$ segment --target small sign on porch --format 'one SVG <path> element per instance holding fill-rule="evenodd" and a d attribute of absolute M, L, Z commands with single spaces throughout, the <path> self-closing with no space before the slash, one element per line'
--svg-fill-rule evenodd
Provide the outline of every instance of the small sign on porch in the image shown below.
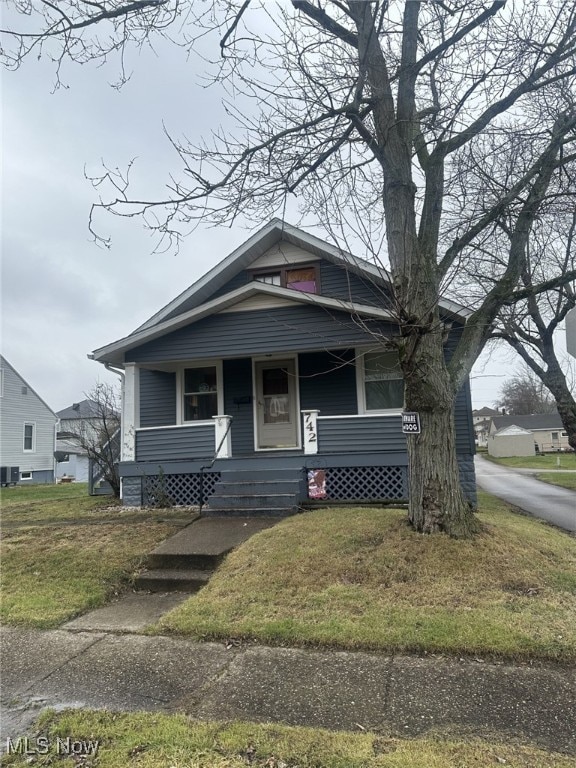
<path fill-rule="evenodd" d="M 322 469 L 308 470 L 307 477 L 308 475 L 308 495 L 310 499 L 321 499 L 326 498 L 326 472 Z"/>
<path fill-rule="evenodd" d="M 421 434 L 421 428 L 419 414 L 416 412 L 402 412 L 402 432 L 405 434 Z"/>

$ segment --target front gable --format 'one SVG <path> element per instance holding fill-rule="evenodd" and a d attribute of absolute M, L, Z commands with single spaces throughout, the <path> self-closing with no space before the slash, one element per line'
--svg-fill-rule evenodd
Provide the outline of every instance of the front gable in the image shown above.
<path fill-rule="evenodd" d="M 352 343 L 366 343 L 370 334 L 343 332 L 338 343 L 334 338 L 334 329 L 377 320 L 386 324 L 388 333 L 392 332 L 392 307 L 389 278 L 385 270 L 350 254 L 275 218 L 214 268 L 127 337 L 94 351 L 93 359 L 115 365 L 123 365 L 126 353 L 174 334 L 213 315 L 254 315 L 250 322 L 245 318 L 239 325 L 253 332 L 256 322 L 263 323 L 265 332 L 269 323 L 268 312 L 292 314 L 286 322 L 298 324 L 296 316 L 310 320 L 311 305 L 321 311 L 314 316 L 322 325 L 335 314 L 346 315 L 345 323 L 341 317 L 328 335 L 332 346 L 344 347 Z M 461 323 L 466 313 L 461 307 L 443 301 L 442 310 Z M 298 286 L 287 278 L 299 272 L 309 273 Z M 297 332 L 290 349 L 308 348 L 297 346 Z"/>
<path fill-rule="evenodd" d="M 375 276 L 369 279 L 350 271 L 345 260 L 338 264 L 320 257 L 310 250 L 294 245 L 282 239 L 246 267 L 235 274 L 222 285 L 218 285 L 219 281 L 214 279 L 215 290 L 210 294 L 207 285 L 201 293 L 194 293 L 181 301 L 169 311 L 162 319 L 166 320 L 175 318 L 209 301 L 225 296 L 242 287 L 250 285 L 257 277 L 267 273 L 272 274 L 293 267 L 312 266 L 317 272 L 317 295 L 349 302 L 385 308 L 389 306 L 389 299 L 385 284 L 381 281 L 379 286 L 375 284 Z"/>

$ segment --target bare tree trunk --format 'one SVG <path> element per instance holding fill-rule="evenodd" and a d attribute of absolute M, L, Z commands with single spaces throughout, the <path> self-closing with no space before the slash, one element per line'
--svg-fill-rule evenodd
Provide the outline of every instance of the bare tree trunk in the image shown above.
<path fill-rule="evenodd" d="M 442 334 L 438 327 L 422 336 L 414 351 L 403 359 L 405 375 L 405 399 L 407 410 L 419 412 L 421 423 L 421 434 L 408 436 L 409 475 L 410 485 L 409 519 L 415 530 L 424 533 L 442 532 L 457 538 L 471 537 L 481 526 L 474 515 L 472 505 L 465 497 L 462 491 L 456 449 L 454 414 L 455 395 L 444 357 Z"/>
<path fill-rule="evenodd" d="M 552 329 L 543 327 L 540 338 L 534 336 L 531 341 L 537 349 L 544 366 L 534 356 L 534 352 L 524 346 L 514 333 L 509 330 L 495 335 L 505 339 L 549 390 L 554 398 L 556 407 L 568 436 L 568 441 L 571 448 L 576 451 L 576 400 L 566 381 L 566 376 L 562 370 L 555 352 L 553 341 L 553 333 L 556 323 L 554 323 Z M 543 325 L 540 315 L 535 318 Z"/>
<path fill-rule="evenodd" d="M 566 382 L 566 377 L 560 368 L 554 353 L 552 358 L 544 357 L 548 367 L 542 378 L 543 382 L 552 394 L 556 402 L 556 406 L 566 432 L 568 436 L 568 441 L 571 448 L 576 451 L 576 401 Z"/>

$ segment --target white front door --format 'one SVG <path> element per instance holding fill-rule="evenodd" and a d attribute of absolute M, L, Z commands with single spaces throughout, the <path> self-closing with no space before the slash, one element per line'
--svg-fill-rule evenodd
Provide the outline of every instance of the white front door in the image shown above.
<path fill-rule="evenodd" d="M 256 397 L 257 449 L 270 449 L 293 448 L 298 447 L 298 428 L 297 385 L 295 365 L 295 360 L 260 361 L 255 363 Z"/>

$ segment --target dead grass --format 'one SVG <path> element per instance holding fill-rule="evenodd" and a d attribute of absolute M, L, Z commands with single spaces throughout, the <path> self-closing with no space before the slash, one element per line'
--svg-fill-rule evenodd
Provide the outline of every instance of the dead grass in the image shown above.
<path fill-rule="evenodd" d="M 509 658 L 576 659 L 576 540 L 533 519 L 512 513 L 504 503 L 482 494 L 480 518 L 486 529 L 472 541 L 456 541 L 443 536 L 420 536 L 407 527 L 405 512 L 391 509 L 325 509 L 290 518 L 250 539 L 228 557 L 206 588 L 163 619 L 157 630 L 181 633 L 197 638 L 248 638 L 271 644 L 317 645 L 401 652 L 436 652 L 462 654 L 492 654 Z"/>
<path fill-rule="evenodd" d="M 481 768 L 493 765 L 505 764 L 515 768 L 575 768 L 575 758 L 523 745 L 500 743 L 496 740 L 465 740 L 430 737 L 407 740 L 383 737 L 373 733 L 334 732 L 318 729 L 269 724 L 196 722 L 184 715 L 167 715 L 156 713 L 119 714 L 80 710 L 45 716 L 37 731 L 49 735 L 52 746 L 51 754 L 34 759 L 34 765 L 55 765 L 71 768 L 80 764 L 76 759 L 65 760 L 55 754 L 56 738 L 100 741 L 96 760 L 82 760 L 82 765 L 103 768 L 125 768 L 132 765 L 141 768 L 297 768 Z M 25 756 L 6 757 L 5 765 L 22 767 L 30 765 L 30 758 Z"/>
<path fill-rule="evenodd" d="M 2 543 L 2 599 L 0 607 L 0 617 L 3 623 L 42 628 L 53 627 L 86 610 L 100 606 L 118 591 L 127 587 L 145 555 L 156 545 L 174 531 L 175 527 L 168 524 L 148 522 L 124 524 L 113 522 L 109 524 L 22 528 L 5 531 Z"/>

